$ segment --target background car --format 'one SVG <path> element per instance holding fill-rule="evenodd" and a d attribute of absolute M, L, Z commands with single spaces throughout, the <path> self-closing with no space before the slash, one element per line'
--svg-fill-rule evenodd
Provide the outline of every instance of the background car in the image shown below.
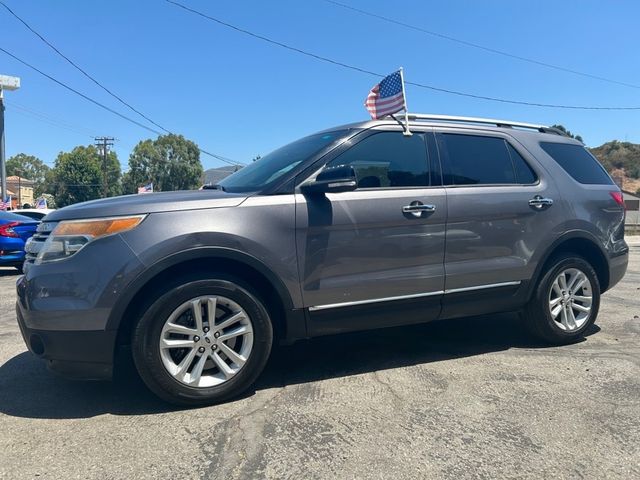
<path fill-rule="evenodd" d="M 55 211 L 55 209 L 21 209 L 13 211 L 13 213 L 31 218 L 40 221 L 45 216 L 51 212 Z"/>
<path fill-rule="evenodd" d="M 10 212 L 0 211 L 0 266 L 12 266 L 21 271 L 25 255 L 24 247 L 26 242 L 36 231 L 37 226 L 40 222 L 32 218 Z"/>

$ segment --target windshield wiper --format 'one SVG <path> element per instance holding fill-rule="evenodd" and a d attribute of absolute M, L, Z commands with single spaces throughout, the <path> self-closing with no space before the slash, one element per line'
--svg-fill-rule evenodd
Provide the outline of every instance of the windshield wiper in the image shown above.
<path fill-rule="evenodd" d="M 204 190 L 220 190 L 226 192 L 226 191 L 225 187 L 219 184 L 206 184 L 201 188 Z"/>

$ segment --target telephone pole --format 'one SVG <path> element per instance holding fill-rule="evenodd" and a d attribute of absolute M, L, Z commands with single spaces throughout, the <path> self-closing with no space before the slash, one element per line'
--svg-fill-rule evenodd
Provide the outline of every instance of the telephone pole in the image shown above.
<path fill-rule="evenodd" d="M 20 88 L 20 78 L 2 75 L 0 75 L 0 186 L 2 193 L 1 201 L 4 202 L 8 200 L 6 180 L 5 149 L 4 118 L 3 90 L 11 91 Z"/>
<path fill-rule="evenodd" d="M 105 199 L 108 195 L 108 157 L 109 147 L 113 146 L 114 138 L 112 137 L 95 137 L 94 140 L 99 152 L 102 156 L 103 183 L 103 196 Z"/>

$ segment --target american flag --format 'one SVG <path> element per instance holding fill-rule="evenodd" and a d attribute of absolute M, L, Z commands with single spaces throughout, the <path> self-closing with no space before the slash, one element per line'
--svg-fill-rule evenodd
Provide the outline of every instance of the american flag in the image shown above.
<path fill-rule="evenodd" d="M 0 201 L 0 210 L 6 210 L 9 208 L 11 208 L 11 196 L 7 197 L 4 200 Z"/>
<path fill-rule="evenodd" d="M 378 84 L 373 87 L 366 98 L 365 105 L 373 120 L 379 119 L 387 115 L 395 113 L 405 108 L 405 102 L 401 71 L 397 71 L 392 74 L 387 76 Z"/>
<path fill-rule="evenodd" d="M 153 193 L 153 183 L 149 183 L 143 186 L 139 187 L 138 188 L 138 194 L 145 193 Z"/>

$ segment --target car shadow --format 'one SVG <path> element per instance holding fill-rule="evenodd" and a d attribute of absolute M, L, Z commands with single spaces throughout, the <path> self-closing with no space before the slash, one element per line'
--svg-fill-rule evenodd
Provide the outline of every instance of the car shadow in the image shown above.
<path fill-rule="evenodd" d="M 275 347 L 264 371 L 256 383 L 243 397 L 248 397 L 261 390 L 377 371 L 479 355 L 516 348 L 545 348 L 549 346 L 534 342 L 514 313 L 478 317 L 471 317 L 425 324 L 330 336 L 301 341 L 292 345 Z M 64 379 L 49 372 L 42 361 L 27 351 L 17 355 L 0 367 L 0 413 L 18 417 L 60 419 L 88 418 L 103 414 L 128 415 L 151 414 L 180 410 L 180 408 L 162 402 L 149 392 L 129 366 L 115 382 L 77 382 Z M 600 330 L 595 324 L 586 335 L 591 335 Z"/>

